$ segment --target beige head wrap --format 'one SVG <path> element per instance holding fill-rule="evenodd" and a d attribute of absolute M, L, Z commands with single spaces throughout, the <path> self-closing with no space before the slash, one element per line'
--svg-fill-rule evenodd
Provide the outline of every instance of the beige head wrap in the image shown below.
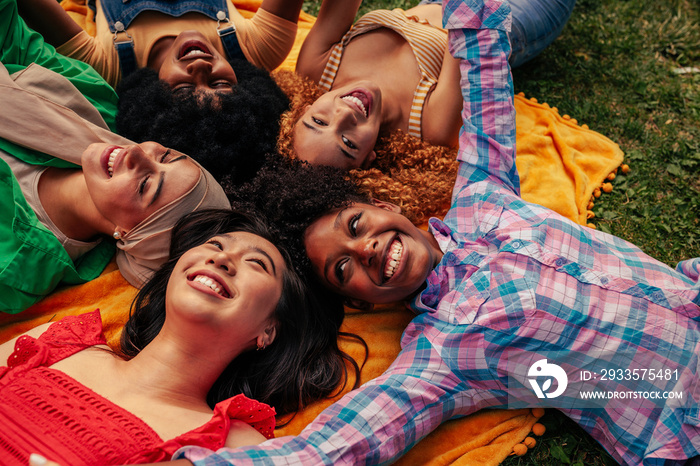
<path fill-rule="evenodd" d="M 33 64 L 18 74 L 11 77 L 4 66 L 0 63 L 0 100 L 3 104 L 3 109 L 0 113 L 0 137 L 18 144 L 80 165 L 80 155 L 89 144 L 103 142 L 124 145 L 132 142 L 110 132 L 99 115 L 84 97 L 68 80 L 54 72 Z M 128 232 L 118 242 L 117 263 L 123 276 L 134 286 L 141 287 L 151 275 L 168 257 L 171 231 L 178 219 L 187 213 L 208 208 L 230 208 L 229 202 L 222 188 L 206 170 L 197 164 L 201 171 L 198 182 L 184 195 L 159 209 Z"/>
<path fill-rule="evenodd" d="M 203 168 L 197 164 L 201 171 L 200 178 L 193 188 L 179 198 L 162 207 L 129 231 L 118 240 L 117 245 L 118 249 L 116 259 L 120 272 L 131 284 L 139 288 L 147 281 L 155 270 L 163 264 L 168 257 L 170 242 L 170 233 L 175 223 L 185 214 L 199 210 L 214 208 L 230 208 L 230 204 L 223 190 L 213 177 Z"/>

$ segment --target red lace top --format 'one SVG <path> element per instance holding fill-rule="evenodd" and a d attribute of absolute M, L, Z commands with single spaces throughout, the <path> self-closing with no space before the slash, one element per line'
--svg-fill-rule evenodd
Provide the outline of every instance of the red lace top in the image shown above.
<path fill-rule="evenodd" d="M 211 420 L 200 427 L 165 442 L 142 420 L 92 391 L 61 372 L 49 367 L 55 363 L 90 346 L 105 344 L 99 310 L 82 315 L 68 317 L 52 325 L 37 339 L 27 336 L 19 337 L 14 352 L 8 359 L 8 367 L 0 367 L 0 465 L 27 464 L 30 453 L 38 453 L 60 464 L 71 465 L 100 465 L 154 462 L 168 460 L 177 449 L 185 445 L 196 445 L 215 450 L 224 446 L 232 419 L 242 420 L 255 428 L 268 438 L 273 438 L 275 409 L 239 394 L 217 404 Z"/>

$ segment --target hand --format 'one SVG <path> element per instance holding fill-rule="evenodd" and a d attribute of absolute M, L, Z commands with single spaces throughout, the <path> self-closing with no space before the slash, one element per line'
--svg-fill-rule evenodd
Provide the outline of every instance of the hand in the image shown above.
<path fill-rule="evenodd" d="M 32 453 L 29 458 L 29 466 L 62 466 L 57 463 L 48 460 L 44 457 L 36 453 Z"/>

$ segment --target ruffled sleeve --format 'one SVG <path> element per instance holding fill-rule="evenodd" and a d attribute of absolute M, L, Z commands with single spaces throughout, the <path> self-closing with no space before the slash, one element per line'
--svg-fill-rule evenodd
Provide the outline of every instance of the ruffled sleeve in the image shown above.
<path fill-rule="evenodd" d="M 69 316 L 53 324 L 37 338 L 26 335 L 19 337 L 15 344 L 15 349 L 8 359 L 7 364 L 9 370 L 15 369 L 24 366 L 28 368 L 42 366 L 49 366 L 90 346 L 107 344 L 102 331 L 102 323 L 99 309 L 95 311 L 75 316 Z"/>
<path fill-rule="evenodd" d="M 240 394 L 216 404 L 211 420 L 200 427 L 163 443 L 155 448 L 144 451 L 128 460 L 127 463 L 148 463 L 169 460 L 176 451 L 183 446 L 190 445 L 204 447 L 212 450 L 216 450 L 224 446 L 231 426 L 231 420 L 239 420 L 247 423 L 257 430 L 268 439 L 274 438 L 275 418 L 275 410 L 268 405 L 248 398 L 244 395 Z"/>

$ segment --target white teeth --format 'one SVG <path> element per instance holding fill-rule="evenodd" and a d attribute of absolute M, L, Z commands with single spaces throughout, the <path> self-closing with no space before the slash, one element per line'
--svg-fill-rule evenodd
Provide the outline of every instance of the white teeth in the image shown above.
<path fill-rule="evenodd" d="M 217 294 L 222 295 L 222 289 L 216 281 L 208 277 L 202 275 L 198 275 L 192 280 L 207 286 L 217 293 Z"/>
<path fill-rule="evenodd" d="M 362 101 L 358 98 L 354 96 L 350 95 L 346 96 L 341 99 L 352 103 L 359 107 L 365 116 L 366 118 L 367 116 L 367 111 Z"/>
<path fill-rule="evenodd" d="M 186 58 L 191 57 L 197 55 L 201 55 L 203 56 L 207 55 L 204 51 L 197 49 L 192 49 L 181 58 Z"/>
<path fill-rule="evenodd" d="M 108 172 L 110 177 L 114 176 L 113 175 L 113 169 L 114 161 L 117 155 L 121 152 L 122 148 L 115 148 L 111 153 L 108 160 Z"/>
<path fill-rule="evenodd" d="M 384 278 L 387 280 L 391 278 L 400 263 L 402 255 L 403 248 L 402 244 L 399 240 L 395 240 L 390 247 L 389 254 L 388 254 L 391 260 L 387 261 L 386 267 L 384 273 Z"/>

